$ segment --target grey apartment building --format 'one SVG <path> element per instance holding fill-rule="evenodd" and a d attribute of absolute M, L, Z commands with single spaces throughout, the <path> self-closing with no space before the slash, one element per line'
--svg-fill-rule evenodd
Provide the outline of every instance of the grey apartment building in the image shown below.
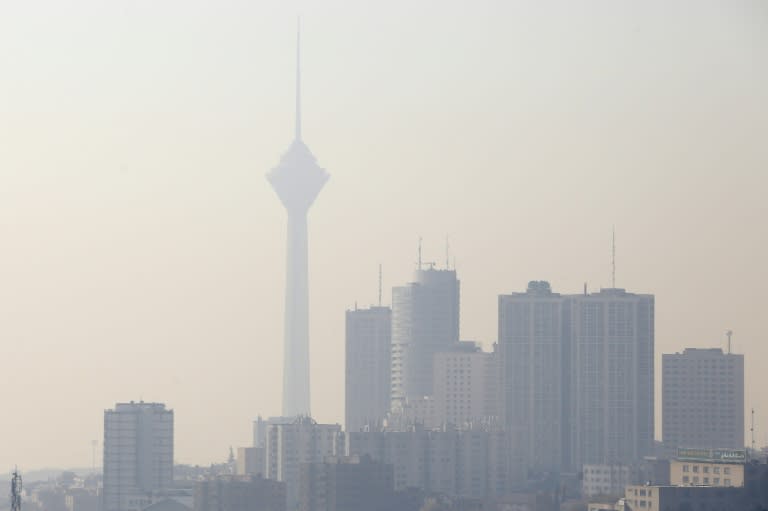
<path fill-rule="evenodd" d="M 381 423 L 390 408 L 391 386 L 391 308 L 378 306 L 365 309 L 355 309 L 346 311 L 345 384 L 345 426 L 347 431 L 358 431 L 367 425 L 376 425 Z"/>
<path fill-rule="evenodd" d="M 174 420 L 173 411 L 166 409 L 164 404 L 158 403 L 131 402 L 117 404 L 115 408 L 104 412 L 103 472 L 103 511 L 130 511 L 142 509 L 153 503 L 154 498 L 160 491 L 171 487 L 173 480 L 173 437 Z"/>
<path fill-rule="evenodd" d="M 740 449 L 744 447 L 744 357 L 740 354 L 723 353 L 721 349 L 699 349 L 689 348 L 680 353 L 662 355 L 662 431 L 664 444 L 670 448 L 684 447 L 701 448 L 723 448 Z"/>

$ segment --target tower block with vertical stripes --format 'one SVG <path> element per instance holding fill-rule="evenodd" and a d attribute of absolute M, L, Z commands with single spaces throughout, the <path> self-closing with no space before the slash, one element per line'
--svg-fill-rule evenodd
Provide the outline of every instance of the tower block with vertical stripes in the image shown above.
<path fill-rule="evenodd" d="M 267 174 L 267 178 L 287 211 L 286 291 L 285 296 L 283 397 L 283 416 L 310 416 L 309 351 L 308 263 L 307 215 L 310 207 L 329 177 L 328 173 L 316 164 L 316 159 L 302 140 L 301 123 L 300 36 L 297 32 L 296 105 L 295 134 L 294 139 L 277 166 Z"/>

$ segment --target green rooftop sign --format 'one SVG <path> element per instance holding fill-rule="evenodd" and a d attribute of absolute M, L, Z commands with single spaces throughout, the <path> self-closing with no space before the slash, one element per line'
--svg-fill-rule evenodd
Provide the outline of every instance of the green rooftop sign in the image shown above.
<path fill-rule="evenodd" d="M 677 448 L 677 459 L 685 461 L 719 462 L 724 463 L 728 462 L 739 463 L 746 463 L 746 450 L 742 449 L 706 449 L 684 448 Z"/>

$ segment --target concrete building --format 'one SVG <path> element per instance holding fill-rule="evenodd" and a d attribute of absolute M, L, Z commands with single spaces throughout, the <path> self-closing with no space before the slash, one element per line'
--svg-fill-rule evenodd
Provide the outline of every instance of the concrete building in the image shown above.
<path fill-rule="evenodd" d="M 392 356 L 391 369 L 392 391 L 392 409 L 402 408 L 403 402 L 433 395 L 433 369 L 434 355 L 449 348 L 459 342 L 459 313 L 460 285 L 453 270 L 419 269 L 415 273 L 415 281 L 404 286 L 393 288 L 392 307 Z"/>
<path fill-rule="evenodd" d="M 391 465 L 373 461 L 369 457 L 350 456 L 346 457 L 329 457 L 323 462 L 302 464 L 300 468 L 299 499 L 299 511 L 387 511 L 398 509 L 398 501 L 394 490 L 393 469 Z"/>
<path fill-rule="evenodd" d="M 669 448 L 689 447 L 744 449 L 744 356 L 739 354 L 726 354 L 720 349 L 697 349 L 689 348 L 680 353 L 662 355 L 662 429 L 664 445 Z"/>
<path fill-rule="evenodd" d="M 629 293 L 622 289 L 603 289 L 597 293 L 570 296 L 571 319 L 570 364 L 571 466 L 578 467 L 587 464 L 633 464 L 652 454 L 654 434 L 654 296 Z"/>
<path fill-rule="evenodd" d="M 391 391 L 391 308 L 378 306 L 365 309 L 347 310 L 346 315 L 345 425 L 347 431 L 358 431 L 369 424 L 380 425 L 390 409 Z"/>
<path fill-rule="evenodd" d="M 166 409 L 164 404 L 158 403 L 131 402 L 117 404 L 115 408 L 104 412 L 103 469 L 103 511 L 138 511 L 155 502 L 155 496 L 170 488 L 173 482 L 173 427 L 173 411 Z"/>
<path fill-rule="evenodd" d="M 353 432 L 347 434 L 347 453 L 352 455 L 369 456 L 374 460 L 393 466 L 395 490 L 402 491 L 409 488 L 417 488 L 427 493 L 441 494 L 452 497 L 481 498 L 488 496 L 504 495 L 509 489 L 510 475 L 506 454 L 507 442 L 506 435 L 502 432 L 479 427 L 473 429 L 432 431 L 416 428 L 409 431 Z"/>
<path fill-rule="evenodd" d="M 286 511 L 286 483 L 275 481 L 253 476 L 219 476 L 219 477 L 195 483 L 194 496 L 194 511 Z"/>
<path fill-rule="evenodd" d="M 582 472 L 582 493 L 585 497 L 592 498 L 599 496 L 610 496 L 618 498 L 624 494 L 625 486 L 644 483 L 652 478 L 650 467 L 644 467 L 640 465 L 584 465 Z"/>
<path fill-rule="evenodd" d="M 245 475 L 262 476 L 266 473 L 266 451 L 265 447 L 241 447 L 237 449 L 236 464 L 235 474 L 241 476 Z"/>
<path fill-rule="evenodd" d="M 266 459 L 266 470 L 265 477 L 286 483 L 287 501 L 288 509 L 293 510 L 298 506 L 298 498 L 299 468 L 302 463 L 314 463 L 321 462 L 327 457 L 343 452 L 344 448 L 343 437 L 341 433 L 341 426 L 337 424 L 319 424 L 307 417 L 300 417 L 290 424 L 273 424 L 268 427 L 265 453 Z"/>
<path fill-rule="evenodd" d="M 534 472 L 559 471 L 569 465 L 570 449 L 568 396 L 570 383 L 569 372 L 569 344 L 570 326 L 569 301 L 559 294 L 552 292 L 548 282 L 532 281 L 525 292 L 498 296 L 499 350 L 501 358 L 501 403 L 505 427 L 510 435 L 512 458 Z"/>
<path fill-rule="evenodd" d="M 439 352 L 434 355 L 433 404 L 431 423 L 437 426 L 451 425 L 461 428 L 469 423 L 498 420 L 498 358 L 496 353 L 483 352 L 474 342 L 460 342 L 449 351 Z"/>
<path fill-rule="evenodd" d="M 301 120 L 299 42 L 297 37 L 296 104 L 296 115 L 294 139 L 277 166 L 268 173 L 267 178 L 279 197 L 288 214 L 287 235 L 286 279 L 284 337 L 283 410 L 283 416 L 310 416 L 309 349 L 308 255 L 307 215 L 309 209 L 329 177 L 328 173 L 318 165 L 314 156 L 302 140 Z"/>
<path fill-rule="evenodd" d="M 747 454 L 745 449 L 710 449 L 678 448 L 675 458 L 669 461 L 669 485 L 734 487 L 745 487 L 745 464 L 747 460 Z"/>

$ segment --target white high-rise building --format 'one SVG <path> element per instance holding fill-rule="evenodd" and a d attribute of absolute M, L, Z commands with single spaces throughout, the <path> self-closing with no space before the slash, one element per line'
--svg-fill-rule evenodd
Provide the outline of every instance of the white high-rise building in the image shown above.
<path fill-rule="evenodd" d="M 512 457 L 532 471 L 560 471 L 569 465 L 569 449 L 568 426 L 569 350 L 570 318 L 567 298 L 552 292 L 548 281 L 531 281 L 526 292 L 499 296 L 499 352 L 502 359 L 501 386 L 501 406 L 504 411 L 504 423 L 510 436 Z"/>
<path fill-rule="evenodd" d="M 299 494 L 299 473 L 300 465 L 304 463 L 320 463 L 328 456 L 332 456 L 344 453 L 344 445 L 340 424 L 319 424 L 308 417 L 298 417 L 292 423 L 272 424 L 267 425 L 265 450 L 266 466 L 265 478 L 285 482 L 287 494 L 287 509 L 295 509 L 298 504 Z"/>
<path fill-rule="evenodd" d="M 390 408 L 391 376 L 391 308 L 378 306 L 365 309 L 347 310 L 346 317 L 345 425 L 347 431 L 358 431 L 367 425 L 380 425 Z"/>
<path fill-rule="evenodd" d="M 406 401 L 420 399 L 433 394 L 433 369 L 434 355 L 439 352 L 449 350 L 451 346 L 459 342 L 459 308 L 460 286 L 454 270 L 439 270 L 431 268 L 416 270 L 415 281 L 404 286 L 393 288 L 392 311 L 392 363 L 391 368 L 393 409 L 403 408 Z"/>
<path fill-rule="evenodd" d="M 725 448 L 744 449 L 744 357 L 740 354 L 726 354 L 720 349 L 697 349 L 689 348 L 680 353 L 662 355 L 662 431 L 664 444 L 672 449 L 682 447 L 709 449 Z"/>
<path fill-rule="evenodd" d="M 268 173 L 267 178 L 279 197 L 287 212 L 286 290 L 285 297 L 283 399 L 283 416 L 310 416 L 309 348 L 308 257 L 308 236 L 307 219 L 308 211 L 329 177 L 328 173 L 318 165 L 314 156 L 302 139 L 301 120 L 299 52 L 299 42 L 297 36 L 296 105 L 296 115 L 294 139 L 277 166 Z"/>
<path fill-rule="evenodd" d="M 571 315 L 570 365 L 571 445 L 572 463 L 577 469 L 585 464 L 634 464 L 652 453 L 654 436 L 654 295 L 628 293 L 624 289 L 611 288 L 595 293 L 569 296 Z"/>
<path fill-rule="evenodd" d="M 173 460 L 174 420 L 173 411 L 166 409 L 164 404 L 158 403 L 131 402 L 116 404 L 115 408 L 104 412 L 103 473 L 103 511 L 138 511 L 153 503 L 156 497 L 173 485 Z"/>

